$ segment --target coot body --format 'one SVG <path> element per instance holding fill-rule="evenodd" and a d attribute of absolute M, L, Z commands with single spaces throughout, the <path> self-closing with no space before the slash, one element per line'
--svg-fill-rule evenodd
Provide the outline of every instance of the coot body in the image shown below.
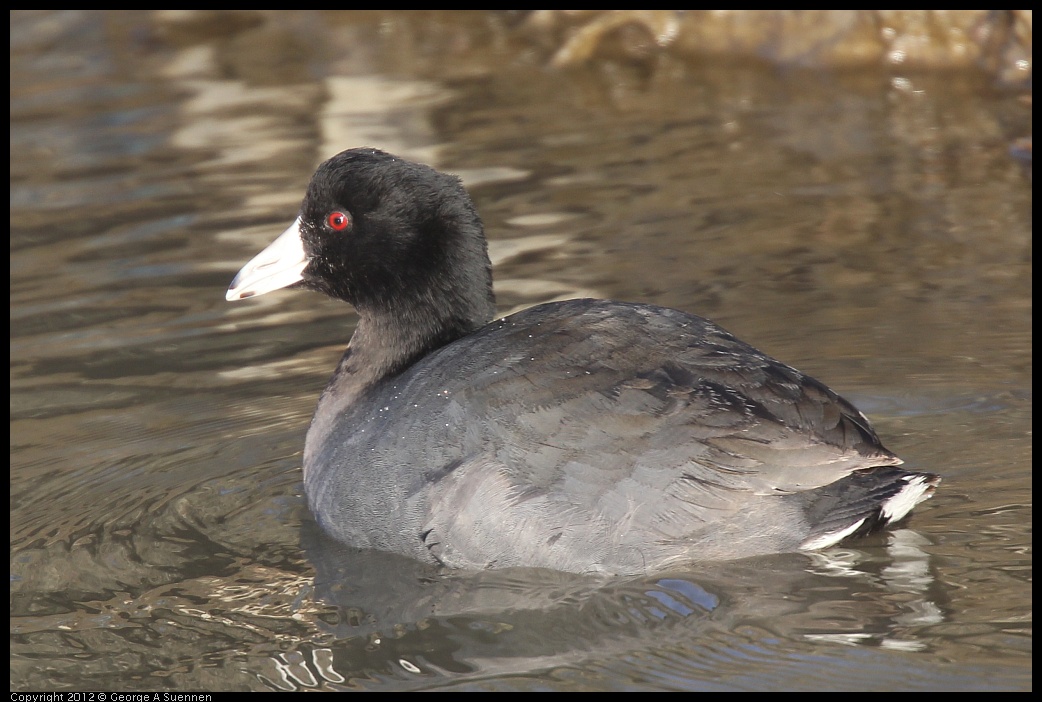
<path fill-rule="evenodd" d="M 323 163 L 313 176 L 296 223 L 236 275 L 226 297 L 240 299 L 296 284 L 352 303 L 360 316 L 356 331 L 321 399 L 304 444 L 304 485 L 312 511 L 324 530 L 343 542 L 460 568 L 543 567 L 575 572 L 646 573 L 685 563 L 825 547 L 900 520 L 934 492 L 938 476 L 899 469 L 900 459 L 884 448 L 864 414 L 821 383 L 761 353 L 707 320 L 681 311 L 645 304 L 586 299 L 543 304 L 495 321 L 490 266 L 481 222 L 459 179 L 374 149 L 351 149 Z"/>

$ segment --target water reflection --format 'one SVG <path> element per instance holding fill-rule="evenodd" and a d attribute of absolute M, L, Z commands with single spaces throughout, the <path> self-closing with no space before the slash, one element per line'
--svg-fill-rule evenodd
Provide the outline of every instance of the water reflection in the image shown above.
<path fill-rule="evenodd" d="M 793 641 L 867 644 L 895 650 L 920 650 L 924 646 L 913 631 L 939 621 L 940 605 L 931 599 L 936 591 L 920 535 L 900 529 L 870 551 L 835 550 L 813 556 L 810 569 L 804 555 L 774 557 L 727 564 L 702 564 L 696 568 L 653 577 L 618 580 L 534 570 L 446 573 L 391 555 L 347 549 L 311 531 L 305 548 L 316 568 L 316 597 L 335 608 L 316 625 L 339 642 L 313 678 L 330 687 L 362 688 L 385 683 L 387 675 L 402 683 L 420 678 L 477 679 L 595 667 L 606 661 L 642 660 L 637 669 L 624 665 L 614 671 L 638 684 L 642 673 L 662 667 L 660 657 L 669 657 L 673 687 L 688 688 L 704 683 L 707 669 L 718 679 L 740 679 L 750 647 L 764 657 L 789 655 Z M 806 666 L 804 684 L 809 689 L 832 688 L 843 666 L 872 666 L 861 657 L 834 653 L 831 663 L 840 670 Z M 910 599 L 909 576 L 913 572 L 915 597 Z M 365 650 L 359 657 L 345 652 Z"/>

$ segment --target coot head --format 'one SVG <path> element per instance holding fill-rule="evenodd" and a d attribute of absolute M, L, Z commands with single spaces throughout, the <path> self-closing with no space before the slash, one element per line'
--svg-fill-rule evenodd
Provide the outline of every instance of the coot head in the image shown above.
<path fill-rule="evenodd" d="M 351 303 L 362 316 L 399 320 L 396 324 L 415 327 L 428 337 L 424 346 L 439 345 L 478 328 L 492 319 L 495 309 L 491 270 L 481 219 L 458 178 L 375 149 L 351 149 L 322 163 L 310 182 L 297 219 L 280 237 L 243 267 L 226 292 L 228 301 L 243 299 L 295 284 Z"/>

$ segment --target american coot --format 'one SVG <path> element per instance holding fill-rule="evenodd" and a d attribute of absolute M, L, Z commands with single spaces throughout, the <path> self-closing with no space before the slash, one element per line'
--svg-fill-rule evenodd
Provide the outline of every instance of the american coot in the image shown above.
<path fill-rule="evenodd" d="M 372 148 L 346 150 L 323 163 L 312 177 L 296 222 L 238 273 L 226 295 L 234 301 L 296 284 L 351 303 L 360 315 L 356 330 L 320 400 L 306 438 L 303 459 L 304 486 L 312 512 L 325 531 L 343 542 L 461 568 L 544 567 L 575 572 L 646 573 L 689 562 L 823 548 L 900 520 L 934 492 L 938 476 L 899 469 L 900 459 L 883 447 L 865 415 L 822 383 L 773 359 L 703 318 L 654 305 L 587 299 L 542 304 L 495 321 L 491 269 L 482 223 L 459 179 Z"/>

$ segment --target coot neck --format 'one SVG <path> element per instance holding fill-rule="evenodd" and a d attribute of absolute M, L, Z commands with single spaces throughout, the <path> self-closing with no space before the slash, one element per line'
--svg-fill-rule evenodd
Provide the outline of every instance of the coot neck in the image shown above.
<path fill-rule="evenodd" d="M 432 276 L 431 280 L 440 281 L 408 294 L 399 291 L 386 302 L 355 303 L 359 320 L 337 374 L 349 374 L 355 387 L 367 387 L 385 378 L 396 375 L 433 351 L 482 327 L 493 319 L 495 311 L 490 268 L 486 254 L 482 261 L 470 267 L 454 266 L 451 274 Z"/>

